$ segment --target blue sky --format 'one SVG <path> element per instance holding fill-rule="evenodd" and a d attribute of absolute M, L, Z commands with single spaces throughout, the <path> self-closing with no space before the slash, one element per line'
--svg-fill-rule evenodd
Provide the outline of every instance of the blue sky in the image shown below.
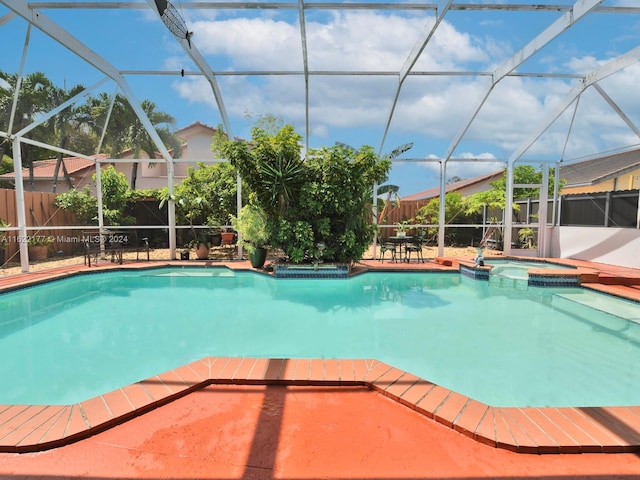
<path fill-rule="evenodd" d="M 488 76 L 414 75 L 405 80 L 384 145 L 382 139 L 399 77 L 386 75 L 335 76 L 312 76 L 309 81 L 310 146 L 333 145 L 337 140 L 357 147 L 366 143 L 385 154 L 399 144 L 415 143 L 405 158 L 442 158 L 489 86 Z M 422 32 L 434 22 L 434 11 L 309 9 L 305 12 L 309 68 L 316 71 L 398 71 L 402 66 Z M 188 8 L 188 1 L 172 3 L 183 14 L 195 45 L 215 72 L 270 70 L 302 71 L 302 53 L 296 1 L 291 9 L 208 10 Z M 559 17 L 563 12 L 464 11 L 455 9 L 447 14 L 429 45 L 423 51 L 413 70 L 419 72 L 490 72 L 517 52 Z M 46 15 L 121 71 L 197 71 L 194 65 L 152 9 L 143 1 L 141 9 L 41 9 Z M 498 83 L 452 156 L 507 159 L 575 84 L 575 79 L 508 77 Z M 585 74 L 612 59 L 640 45 L 640 14 L 591 13 L 516 69 L 520 72 Z M 566 113 L 524 154 L 527 161 L 571 160 L 640 144 L 640 140 L 595 90 L 589 89 L 581 96 L 571 128 L 572 108 Z M 253 119 L 262 114 L 275 114 L 305 134 L 304 81 L 300 75 L 256 76 L 221 75 L 218 79 L 234 135 L 248 138 Z M 222 122 L 208 83 L 199 75 L 125 75 L 137 98 L 155 101 L 157 108 L 174 115 L 178 129 L 197 121 L 214 126 Z M 34 28 L 24 70 L 44 72 L 58 85 L 93 84 L 104 75 Z M 599 82 L 601 86 L 634 124 L 640 125 L 640 65 L 635 64 Z M 389 181 L 399 185 L 403 197 L 437 185 L 438 163 L 395 163 Z M 18 72 L 27 23 L 17 17 L 0 26 L 0 42 L 4 46 L 0 70 Z M 466 178 L 500 168 L 500 163 L 449 162 L 446 176 Z M 602 6 L 637 6 L 636 0 L 605 0 Z M 537 0 L 535 4 L 574 5 L 570 0 Z M 104 90 L 112 94 L 116 85 L 108 82 Z M 529 2 L 511 0 L 494 3 L 524 4 Z M 9 10 L 0 4 L 0 17 Z"/>

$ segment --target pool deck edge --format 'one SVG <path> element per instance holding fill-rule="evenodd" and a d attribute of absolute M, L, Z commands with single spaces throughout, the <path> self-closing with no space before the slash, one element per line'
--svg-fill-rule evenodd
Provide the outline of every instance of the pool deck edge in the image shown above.
<path fill-rule="evenodd" d="M 574 453 L 613 453 L 640 452 L 640 407 L 566 408 L 503 408 L 489 406 L 374 359 L 313 359 L 206 357 L 189 364 L 77 404 L 61 406 L 37 405 L 0 405 L 0 452 L 23 453 L 56 448 L 91 436 L 204 387 L 217 384 L 260 385 L 365 386 L 397 402 L 400 408 L 407 407 L 439 423 L 483 444 L 520 453 L 545 454 Z"/>
<path fill-rule="evenodd" d="M 437 422 L 483 444 L 520 453 L 548 454 L 569 453 L 615 453 L 640 452 L 640 406 L 617 407 L 507 408 L 489 406 L 373 359 L 291 359 L 207 357 L 189 364 L 74 405 L 0 405 L 0 452 L 23 453 L 56 448 L 91 436 L 207 386 L 216 384 L 346 386 L 363 385 Z M 640 301 L 640 271 L 580 262 L 566 261 L 584 270 L 583 286 L 613 295 Z M 75 266 L 0 278 L 0 292 L 89 272 L 174 266 L 195 266 L 193 262 L 156 261 L 86 268 Z M 398 270 L 458 271 L 458 260 L 443 259 L 443 264 L 381 265 L 377 262 L 361 262 L 356 273 L 369 270 Z M 207 262 L 196 265 L 254 271 L 247 262 Z"/>

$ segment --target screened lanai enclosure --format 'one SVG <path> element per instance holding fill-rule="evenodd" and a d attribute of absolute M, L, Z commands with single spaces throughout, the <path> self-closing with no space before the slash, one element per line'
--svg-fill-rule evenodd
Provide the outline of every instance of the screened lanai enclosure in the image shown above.
<path fill-rule="evenodd" d="M 305 0 L 261 1 L 193 1 L 171 0 L 126 1 L 46 1 L 0 0 L 0 71 L 13 76 L 14 85 L 1 80 L 0 138 L 14 165 L 17 222 L 3 230 L 24 238 L 43 227 L 28 221 L 29 209 L 24 205 L 23 144 L 46 148 L 54 159 L 58 153 L 102 164 L 123 162 L 155 165 L 170 193 L 180 179 L 175 170 L 180 164 L 215 161 L 212 152 L 181 159 L 157 132 L 144 101 L 173 117 L 176 128 L 198 123 L 222 127 L 231 137 L 248 139 L 255 119 L 268 114 L 294 126 L 303 137 L 303 151 L 339 142 L 356 147 L 371 144 L 381 156 L 401 145 L 413 144 L 412 148 L 394 159 L 388 183 L 397 186 L 400 197 L 436 187 L 444 199 L 447 183 L 506 168 L 506 205 L 512 205 L 514 188 L 539 188 L 537 243 L 544 252 L 556 219 L 545 210 L 556 203 L 557 187 L 551 197 L 543 186 L 562 164 L 634 149 L 640 145 L 640 8 L 636 0 L 519 0 L 464 2 L 457 0 L 417 2 L 393 1 L 330 2 Z M 51 144 L 33 133 L 55 118 L 64 123 L 67 113 L 91 97 L 113 98 L 123 94 L 158 151 L 156 158 L 110 158 L 101 145 L 89 152 L 76 145 Z M 34 72 L 40 72 L 69 95 L 47 110 L 25 115 L 17 106 L 24 91 L 14 87 Z M 513 169 L 520 164 L 533 165 L 542 171 L 542 183 L 525 186 L 514 182 Z M 165 228 L 171 258 L 175 258 L 176 242 L 175 205 L 169 200 L 166 222 L 155 227 Z M 445 202 L 440 202 L 436 237 L 440 253 L 444 250 L 446 230 L 453 225 L 445 219 Z M 504 252 L 510 253 L 513 231 L 512 214 L 496 221 L 502 231 Z M 19 245 L 23 271 L 30 267 L 25 243 Z M 102 199 L 98 198 L 99 226 L 103 228 Z M 101 128 L 106 129 L 115 116 L 110 110 Z"/>

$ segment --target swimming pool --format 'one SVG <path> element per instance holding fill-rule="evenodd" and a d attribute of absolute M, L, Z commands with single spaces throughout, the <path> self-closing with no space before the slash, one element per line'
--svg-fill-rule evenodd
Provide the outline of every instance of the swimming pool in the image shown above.
<path fill-rule="evenodd" d="M 528 277 L 528 269 L 542 269 L 565 270 L 571 271 L 576 269 L 575 267 L 541 261 L 511 260 L 501 260 L 495 259 L 486 261 L 486 265 L 493 267 L 492 268 L 489 275 L 497 276 L 519 280 L 526 280 Z"/>
<path fill-rule="evenodd" d="M 582 289 L 530 288 L 526 291 L 498 289 L 455 273 L 370 273 L 345 280 L 281 280 L 250 272 L 199 268 L 112 272 L 79 276 L 0 295 L 0 367 L 4 386 L 0 393 L 0 403 L 51 404 L 75 403 L 209 355 L 305 358 L 375 358 L 492 406 L 583 406 L 640 404 L 638 364 L 640 357 L 640 305 Z"/>

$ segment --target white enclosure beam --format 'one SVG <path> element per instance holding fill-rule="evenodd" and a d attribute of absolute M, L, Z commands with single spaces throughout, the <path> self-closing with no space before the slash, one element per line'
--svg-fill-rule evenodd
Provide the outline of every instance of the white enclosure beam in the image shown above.
<path fill-rule="evenodd" d="M 409 2 L 405 3 L 375 2 L 314 2 L 305 4 L 305 10 L 363 10 L 434 11 L 438 9 L 438 4 L 434 2 L 426 3 Z M 531 3 L 513 4 L 497 1 L 492 3 L 456 3 L 452 5 L 451 10 L 462 11 L 499 11 L 522 12 L 565 12 L 571 9 L 571 5 Z M 228 2 L 206 1 L 190 1 L 179 4 L 182 9 L 190 10 L 293 10 L 297 8 L 295 4 L 290 2 Z M 30 7 L 40 9 L 125 9 L 138 10 L 146 8 L 143 3 L 118 1 L 111 2 L 99 1 L 80 1 L 76 2 L 64 1 L 40 2 L 29 2 Z M 616 13 L 635 14 L 640 13 L 640 7 L 636 6 L 609 5 L 597 7 L 594 11 L 600 13 Z"/>
<path fill-rule="evenodd" d="M 126 80 L 115 67 L 94 52 L 41 12 L 30 8 L 25 0 L 0 0 L 5 5 L 15 13 L 40 30 L 116 82 L 144 127 L 149 136 L 167 164 L 172 163 L 172 158 L 157 132 L 147 116 Z"/>
<path fill-rule="evenodd" d="M 604 90 L 597 82 L 593 86 L 596 90 L 625 123 L 636 135 L 636 136 L 640 137 L 640 130 L 613 100 Z"/>
<path fill-rule="evenodd" d="M 19 246 L 21 269 L 22 273 L 27 273 L 29 270 L 28 245 L 26 241 L 28 233 L 26 227 L 26 211 L 24 195 L 24 188 L 22 176 L 22 159 L 20 143 L 20 139 L 16 137 L 12 143 L 15 178 L 15 187 L 16 209 L 18 224 Z"/>
<path fill-rule="evenodd" d="M 420 38 L 415 43 L 409 55 L 406 59 L 398 74 L 399 77 L 397 86 L 392 101 L 382 137 L 379 152 L 380 154 L 383 150 L 384 146 L 395 110 L 400 93 L 405 80 L 415 65 L 424 49 L 432 38 L 454 0 L 448 0 L 441 14 L 436 16 L 435 23 L 429 28 L 425 27 Z"/>
<path fill-rule="evenodd" d="M 56 152 L 65 154 L 70 156 L 82 158 L 88 160 L 93 161 L 95 160 L 95 156 L 88 155 L 62 148 L 32 139 L 21 137 L 21 143 L 26 143 L 38 147 Z"/>
<path fill-rule="evenodd" d="M 96 171 L 96 191 L 98 214 L 99 241 L 100 245 L 100 257 L 104 260 L 106 253 L 105 249 L 104 226 L 103 201 L 102 185 L 101 174 L 101 167 L 100 163 L 96 161 L 95 163 Z"/>
<path fill-rule="evenodd" d="M 90 87 L 85 89 L 76 95 L 45 114 L 38 116 L 38 119 L 15 134 L 18 136 L 23 136 L 28 132 L 41 125 L 68 107 L 76 103 L 81 99 L 86 98 L 94 90 L 106 82 L 108 80 L 106 77 Z"/>
<path fill-rule="evenodd" d="M 0 27 L 4 25 L 17 16 L 16 15 L 14 12 L 10 12 L 0 17 Z"/>
<path fill-rule="evenodd" d="M 508 162 L 511 164 L 520 158 L 530 147 L 553 123 L 588 87 L 605 78 L 627 67 L 636 63 L 640 60 L 640 46 L 639 46 L 617 57 L 589 73 L 576 85 L 569 92 L 543 120 L 532 133 L 509 158 Z"/>
<path fill-rule="evenodd" d="M 232 128 L 228 117 L 221 92 L 215 74 L 196 46 L 192 38 L 185 38 L 174 36 L 180 44 L 185 52 L 199 69 L 206 78 L 211 87 L 218 110 L 221 117 L 222 123 L 229 138 L 233 138 Z M 161 12 L 158 12 L 158 8 L 153 0 L 147 0 L 149 7 L 161 18 Z"/>
<path fill-rule="evenodd" d="M 446 220 L 445 216 L 446 198 L 446 161 L 442 160 L 440 162 L 440 192 L 439 217 L 438 240 L 438 256 L 444 256 L 445 238 L 445 230 Z"/>
<path fill-rule="evenodd" d="M 538 239 L 537 243 L 538 253 L 538 257 L 546 257 L 549 250 L 549 242 L 547 234 L 548 193 L 549 177 L 549 163 L 544 163 L 542 173 L 542 184 L 540 188 L 538 215 Z"/>
<path fill-rule="evenodd" d="M 111 97 L 111 98 L 105 119 L 104 126 L 103 124 L 101 135 L 97 146 L 96 147 L 96 154 L 99 154 L 102 147 L 107 130 L 108 123 L 111 117 L 112 112 L 114 107 L 117 93 L 116 90 Z"/>
<path fill-rule="evenodd" d="M 41 12 L 30 8 L 25 0 L 0 0 L 0 2 L 34 26 L 90 64 L 116 82 L 121 89 L 152 140 L 166 161 L 171 162 L 171 156 L 137 100 L 126 80 L 115 67 L 94 52 Z"/>
<path fill-rule="evenodd" d="M 636 63 L 640 60 L 640 46 L 639 46 L 619 56 L 589 73 L 574 87 L 570 91 L 538 126 L 532 133 L 510 157 L 507 164 L 507 189 L 506 193 L 507 203 L 505 207 L 506 212 L 505 221 L 505 253 L 509 254 L 511 249 L 512 225 L 512 217 L 510 210 L 513 199 L 513 166 L 531 146 L 580 95 L 590 86 L 616 72 Z"/>
<path fill-rule="evenodd" d="M 300 31 L 301 38 L 302 56 L 304 79 L 305 108 L 305 135 L 306 151 L 309 151 L 309 138 L 310 134 L 309 113 L 309 78 L 308 59 L 307 44 L 306 23 L 304 7 L 304 0 L 298 0 L 298 8 Z"/>
<path fill-rule="evenodd" d="M 556 38 L 562 33 L 573 25 L 591 10 L 604 1 L 602 0 L 578 0 L 570 11 L 564 14 L 538 35 L 524 47 L 510 58 L 496 68 L 492 76 L 491 82 L 478 104 L 449 146 L 446 157 L 447 160 L 451 157 L 497 84 L 511 72 L 530 58 L 546 45 Z"/>
<path fill-rule="evenodd" d="M 29 41 L 30 41 L 31 26 L 29 23 L 25 36 L 25 40 L 23 48 L 19 70 L 19 72 L 17 76 L 15 88 L 13 96 L 12 105 L 8 123 L 7 133 L 11 135 L 13 129 L 13 125 L 17 108 L 19 93 L 21 89 L 22 80 L 24 71 L 24 66 L 26 61 L 26 57 L 28 50 Z"/>

